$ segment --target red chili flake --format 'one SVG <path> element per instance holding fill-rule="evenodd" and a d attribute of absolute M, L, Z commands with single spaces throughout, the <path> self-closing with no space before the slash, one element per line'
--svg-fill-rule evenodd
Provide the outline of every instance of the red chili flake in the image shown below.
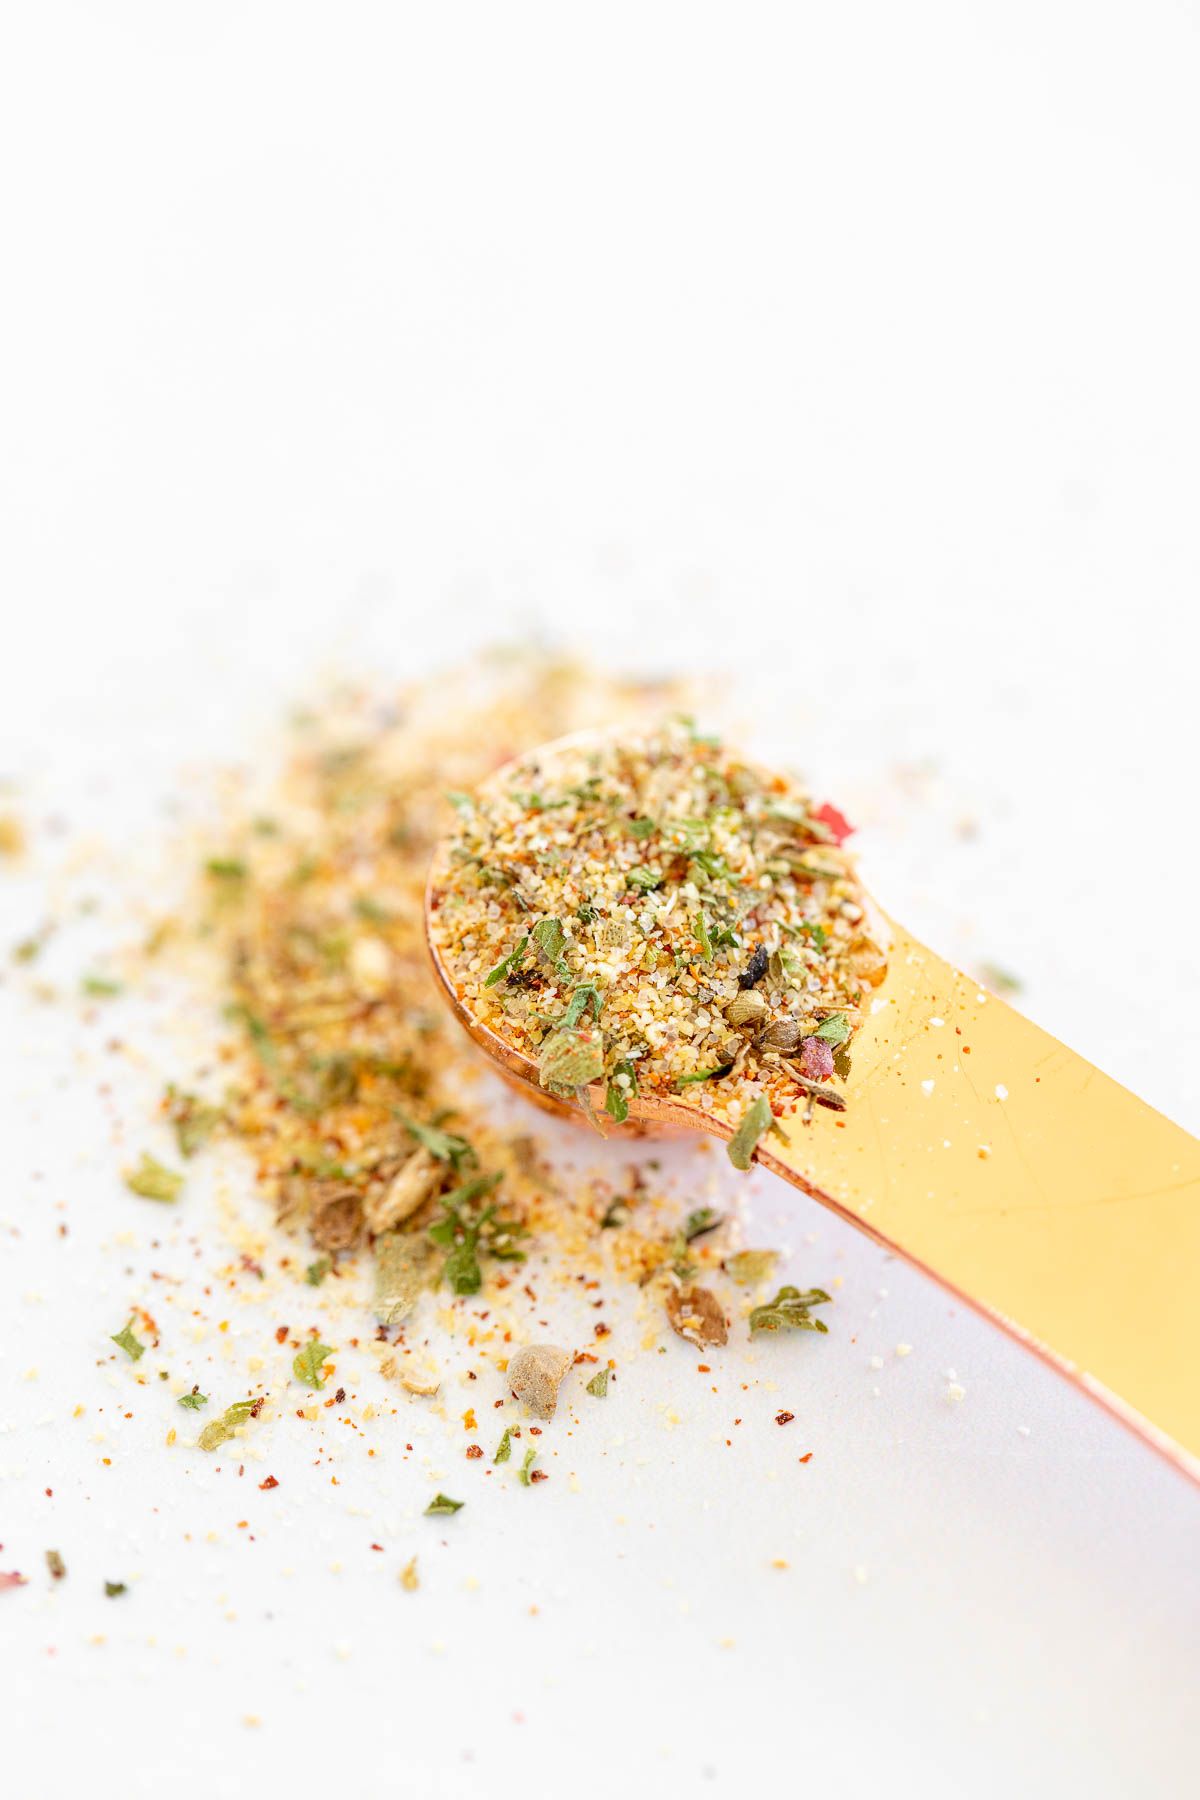
<path fill-rule="evenodd" d="M 465 1454 L 468 1459 L 477 1459 L 483 1456 L 483 1452 L 482 1447 L 478 1444 L 473 1444 L 467 1447 Z"/>
<path fill-rule="evenodd" d="M 273 1475 L 269 1475 L 266 1479 L 259 1484 L 260 1490 L 268 1490 L 276 1488 L 279 1484 L 278 1480 Z"/>
<path fill-rule="evenodd" d="M 834 1074 L 834 1060 L 832 1047 L 822 1039 L 815 1037 L 808 1037 L 802 1041 L 799 1067 L 802 1075 L 807 1079 L 815 1081 L 826 1080 Z"/>
<path fill-rule="evenodd" d="M 799 1463 L 806 1464 L 811 1460 L 813 1452 L 808 1452 L 799 1457 Z"/>
<path fill-rule="evenodd" d="M 775 1416 L 775 1421 L 777 1425 L 784 1426 L 793 1421 L 795 1415 L 791 1412 L 784 1410 L 780 1410 Z"/>
<path fill-rule="evenodd" d="M 594 1334 L 597 1338 L 601 1338 L 611 1334 L 611 1327 L 603 1321 L 597 1321 L 594 1327 Z"/>
<path fill-rule="evenodd" d="M 535 1469 L 530 1472 L 530 1482 L 533 1483 L 549 1480 L 549 1476 L 546 1472 Z"/>
<path fill-rule="evenodd" d="M 839 809 L 828 802 L 813 811 L 813 818 L 826 827 L 839 845 L 857 829 L 851 825 Z"/>
<path fill-rule="evenodd" d="M 383 1549 L 382 1545 L 378 1543 L 372 1543 L 370 1547 L 372 1551 L 382 1553 Z"/>
<path fill-rule="evenodd" d="M 275 1333 L 275 1339 L 278 1344 L 284 1343 L 288 1335 L 289 1327 L 285 1324 L 278 1326 Z"/>

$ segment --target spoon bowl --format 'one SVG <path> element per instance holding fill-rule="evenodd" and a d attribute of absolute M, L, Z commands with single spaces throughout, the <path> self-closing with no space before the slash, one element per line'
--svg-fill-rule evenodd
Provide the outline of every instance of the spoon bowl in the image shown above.
<path fill-rule="evenodd" d="M 939 957 L 875 907 L 871 926 L 887 947 L 887 969 L 854 1040 L 842 1111 L 804 1105 L 758 1142 L 755 1159 L 920 1268 L 1053 1364 L 1195 1477 L 1200 1471 L 1200 1316 L 1192 1291 L 1200 1256 L 1200 1143 Z M 479 1020 L 465 1003 L 439 949 L 434 923 L 449 876 L 448 843 L 434 856 L 425 899 L 426 934 L 438 983 L 460 1025 L 507 1081 L 544 1109 L 584 1120 L 583 1110 L 543 1090 L 534 1061 Z M 730 1141 L 735 1128 L 687 1095 L 638 1094 L 630 1096 L 628 1121 L 611 1129 L 655 1136 L 695 1130 Z M 483 791 L 511 780 L 514 771 L 600 741 L 599 733 L 564 738 L 493 773 Z M 603 1112 L 604 1089 L 589 1089 L 595 1111 Z"/>

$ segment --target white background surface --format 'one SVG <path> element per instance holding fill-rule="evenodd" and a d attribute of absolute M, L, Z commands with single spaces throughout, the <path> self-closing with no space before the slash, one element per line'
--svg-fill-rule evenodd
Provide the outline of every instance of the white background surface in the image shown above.
<path fill-rule="evenodd" d="M 51 815 L 133 857 L 156 837 L 181 767 L 252 755 L 280 710 L 330 662 L 402 677 L 513 633 L 557 633 L 623 664 L 736 673 L 739 710 L 860 817 L 867 879 L 894 911 L 948 954 L 1015 967 L 1033 1016 L 1195 1130 L 1197 1124 L 1194 778 L 1200 305 L 1196 11 L 1187 5 L 1074 6 L 1033 7 L 9 7 L 0 66 L 3 409 L 0 413 L 1 760 L 37 827 L 34 873 L 2 889 L 9 940 L 36 923 Z M 269 1445 L 278 1494 L 253 1493 L 256 1545 L 235 1529 L 249 1503 L 195 1459 L 164 1454 L 160 1417 L 111 1424 L 105 1453 L 70 1413 L 105 1401 L 94 1361 L 118 1299 L 152 1267 L 212 1254 L 222 1227 L 203 1194 L 172 1237 L 126 1245 L 114 1137 L 135 1135 L 158 1074 L 97 1095 L 104 1026 L 29 1004 L 6 982 L 0 1566 L 25 1568 L 32 1585 L 0 1597 L 7 1789 L 15 1795 L 197 1793 L 506 1794 L 740 1790 L 768 1780 L 827 1794 L 1187 1793 L 1196 1667 L 1195 1492 L 1046 1372 L 819 1211 L 756 1176 L 757 1237 L 793 1243 L 806 1278 L 840 1270 L 839 1327 L 756 1402 L 738 1461 L 722 1460 L 727 1408 L 696 1401 L 688 1363 L 672 1356 L 628 1383 L 622 1421 L 579 1415 L 579 1489 L 504 1490 L 432 1534 L 409 1466 L 347 1452 L 338 1490 L 282 1424 Z M 803 1483 L 770 1413 L 787 1402 L 815 1453 Z M 427 1580 L 404 1596 L 394 1570 L 417 1547 Z M 55 1543 L 72 1574 L 51 1591 L 40 1558 Z M 132 1594 L 106 1603 L 99 1582 L 129 1573 Z"/>

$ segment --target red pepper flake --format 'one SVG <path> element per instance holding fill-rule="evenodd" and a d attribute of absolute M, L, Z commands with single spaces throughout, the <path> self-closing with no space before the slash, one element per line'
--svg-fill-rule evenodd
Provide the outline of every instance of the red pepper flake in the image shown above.
<path fill-rule="evenodd" d="M 699 1363 L 696 1367 L 697 1372 L 707 1373 L 712 1371 L 710 1365 Z"/>
<path fill-rule="evenodd" d="M 468 1459 L 477 1459 L 482 1457 L 483 1453 L 482 1447 L 478 1444 L 473 1444 L 467 1447 L 465 1454 Z"/>
<path fill-rule="evenodd" d="M 289 1328 L 286 1324 L 278 1326 L 275 1332 L 275 1339 L 278 1344 L 283 1344 L 287 1339 Z"/>
<path fill-rule="evenodd" d="M 378 1543 L 372 1543 L 369 1548 L 373 1551 L 382 1553 L 383 1549 L 382 1545 Z"/>
<path fill-rule="evenodd" d="M 611 1327 L 602 1321 L 598 1321 L 594 1326 L 594 1334 L 596 1338 L 602 1338 L 611 1334 Z"/>
<path fill-rule="evenodd" d="M 266 1479 L 259 1484 L 260 1490 L 264 1491 L 276 1488 L 279 1484 L 278 1480 L 273 1475 L 269 1475 Z"/>
<path fill-rule="evenodd" d="M 548 1480 L 550 1476 L 544 1471 L 535 1469 L 530 1472 L 530 1480 L 531 1484 Z"/>
<path fill-rule="evenodd" d="M 829 803 L 825 803 L 814 811 L 812 817 L 827 828 L 837 844 L 843 843 L 855 830 L 838 808 Z"/>
<path fill-rule="evenodd" d="M 800 1456 L 798 1460 L 803 1464 L 807 1464 L 812 1458 L 812 1452 L 808 1452 Z"/>
<path fill-rule="evenodd" d="M 775 1421 L 777 1425 L 784 1426 L 793 1421 L 795 1415 L 791 1411 L 781 1410 L 775 1416 Z"/>

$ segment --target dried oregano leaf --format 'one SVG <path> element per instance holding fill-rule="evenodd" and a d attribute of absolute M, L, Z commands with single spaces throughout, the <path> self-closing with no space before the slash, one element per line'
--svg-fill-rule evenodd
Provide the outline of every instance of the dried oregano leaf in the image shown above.
<path fill-rule="evenodd" d="M 309 1340 L 293 1360 L 293 1373 L 297 1379 L 316 1390 L 322 1389 L 324 1384 L 323 1367 L 325 1362 L 333 1352 L 333 1348 L 317 1340 Z"/>
<path fill-rule="evenodd" d="M 725 1259 L 723 1266 L 732 1279 L 742 1285 L 752 1286 L 769 1277 L 779 1258 L 779 1252 L 771 1249 L 746 1249 Z"/>
<path fill-rule="evenodd" d="M 374 1248 L 375 1264 L 374 1310 L 377 1321 L 384 1325 L 394 1325 L 403 1321 L 412 1311 L 421 1292 L 433 1285 L 440 1266 L 440 1259 L 436 1248 L 423 1233 L 388 1232 L 376 1240 Z"/>
<path fill-rule="evenodd" d="M 570 1092 L 600 1079 L 604 1071 L 603 1034 L 593 1027 L 579 1025 L 557 1029 L 548 1036 L 542 1046 L 539 1061 L 539 1081 L 546 1089 Z"/>
<path fill-rule="evenodd" d="M 125 1184 L 135 1194 L 159 1202 L 170 1203 L 177 1200 L 184 1184 L 184 1176 L 166 1167 L 144 1151 L 137 1166 L 125 1172 Z"/>
<path fill-rule="evenodd" d="M 745 1114 L 734 1136 L 727 1147 L 729 1159 L 734 1167 L 742 1171 L 749 1171 L 755 1150 L 762 1136 L 773 1127 L 773 1113 L 769 1102 L 764 1095 L 759 1095 Z"/>
<path fill-rule="evenodd" d="M 815 1289 L 801 1291 L 792 1286 L 783 1286 L 773 1300 L 752 1310 L 749 1319 L 751 1333 L 758 1331 L 776 1331 L 784 1329 L 804 1329 L 826 1334 L 828 1328 L 822 1320 L 810 1317 L 809 1307 L 830 1303 L 831 1296 L 823 1290 Z"/>
<path fill-rule="evenodd" d="M 258 1408 L 263 1404 L 261 1399 L 247 1400 L 232 1403 L 220 1417 L 210 1422 L 201 1433 L 197 1441 L 198 1447 L 207 1452 L 212 1452 L 234 1435 L 236 1429 L 257 1413 Z"/>

